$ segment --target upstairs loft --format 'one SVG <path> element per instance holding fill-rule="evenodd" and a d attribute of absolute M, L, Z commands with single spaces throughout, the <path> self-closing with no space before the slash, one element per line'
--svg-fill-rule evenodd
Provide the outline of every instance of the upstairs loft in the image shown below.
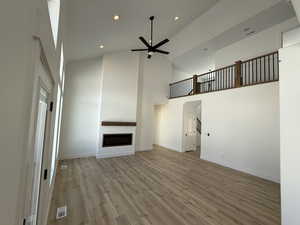
<path fill-rule="evenodd" d="M 198 75 L 194 75 L 193 77 L 170 84 L 170 99 L 175 98 L 218 91 L 249 86 L 271 82 L 275 82 L 279 80 L 279 56 L 278 51 L 271 53 L 254 58 L 244 61 L 237 61 L 235 64 L 222 68 L 204 74 Z"/>

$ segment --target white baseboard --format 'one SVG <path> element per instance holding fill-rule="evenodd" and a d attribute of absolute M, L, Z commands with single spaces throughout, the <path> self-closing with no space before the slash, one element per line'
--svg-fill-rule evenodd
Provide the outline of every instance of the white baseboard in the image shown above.
<path fill-rule="evenodd" d="M 140 150 L 136 150 L 136 152 L 143 152 L 152 151 L 154 149 L 144 149 Z"/>
<path fill-rule="evenodd" d="M 110 151 L 112 152 L 108 151 L 101 151 L 97 153 L 96 158 L 110 158 L 124 156 L 134 155 L 136 153 L 133 151 Z"/>
<path fill-rule="evenodd" d="M 253 176 L 261 178 L 267 180 L 277 183 L 280 183 L 280 179 L 279 177 L 275 177 L 253 168 L 240 167 L 235 165 L 231 162 L 227 162 L 219 160 L 216 160 L 212 158 L 203 156 L 205 157 L 201 157 L 201 159 L 206 161 L 210 162 L 226 167 L 230 168 L 234 170 L 242 172 Z"/>
<path fill-rule="evenodd" d="M 155 144 L 152 146 L 157 149 L 162 149 L 170 151 L 181 152 L 174 149 L 168 148 L 161 145 Z"/>
<path fill-rule="evenodd" d="M 84 158 L 91 157 L 95 157 L 96 155 L 96 153 L 87 152 L 89 153 L 83 152 L 85 153 L 79 153 L 69 154 L 65 154 L 61 156 L 60 160 L 69 159 Z"/>

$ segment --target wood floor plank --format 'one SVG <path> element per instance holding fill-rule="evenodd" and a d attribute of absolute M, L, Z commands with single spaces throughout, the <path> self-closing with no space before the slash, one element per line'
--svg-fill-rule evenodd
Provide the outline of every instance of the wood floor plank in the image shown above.
<path fill-rule="evenodd" d="M 108 159 L 100 159 L 90 158 L 67 160 L 60 163 L 68 165 L 67 169 L 58 171 L 48 222 L 48 225 L 186 225 L 280 225 L 280 190 L 278 184 L 208 162 L 199 159 L 195 153 L 181 153 L 173 152 L 162 149 L 157 149 L 152 151 L 138 153 L 132 156 Z M 56 208 L 68 205 L 68 216 L 60 220 L 55 220 Z"/>

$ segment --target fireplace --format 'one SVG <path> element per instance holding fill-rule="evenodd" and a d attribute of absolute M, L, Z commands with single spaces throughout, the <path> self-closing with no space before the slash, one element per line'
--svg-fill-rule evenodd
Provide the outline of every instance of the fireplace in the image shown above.
<path fill-rule="evenodd" d="M 135 154 L 135 148 L 136 126 L 136 122 L 124 122 L 106 121 L 102 121 L 99 136 L 99 149 L 97 154 L 97 158 L 107 158 L 124 156 L 133 155 Z"/>
<path fill-rule="evenodd" d="M 124 134 L 125 133 L 121 134 L 103 134 L 103 140 L 102 147 L 109 147 L 126 146 L 131 146 L 132 144 L 133 135 L 132 133 L 128 133 Z"/>

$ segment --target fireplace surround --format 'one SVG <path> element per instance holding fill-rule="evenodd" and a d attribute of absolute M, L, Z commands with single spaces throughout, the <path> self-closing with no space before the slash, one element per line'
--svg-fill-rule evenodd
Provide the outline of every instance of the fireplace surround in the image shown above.
<path fill-rule="evenodd" d="M 124 146 L 128 146 L 132 145 L 132 135 L 133 137 L 132 133 L 124 134 L 125 133 L 121 134 L 103 134 L 103 140 L 102 147 L 109 147 Z"/>
<path fill-rule="evenodd" d="M 136 122 L 128 122 L 102 121 L 101 123 L 99 137 L 99 149 L 97 154 L 97 158 L 107 158 L 123 156 L 131 155 L 135 154 L 135 146 L 136 126 Z"/>

